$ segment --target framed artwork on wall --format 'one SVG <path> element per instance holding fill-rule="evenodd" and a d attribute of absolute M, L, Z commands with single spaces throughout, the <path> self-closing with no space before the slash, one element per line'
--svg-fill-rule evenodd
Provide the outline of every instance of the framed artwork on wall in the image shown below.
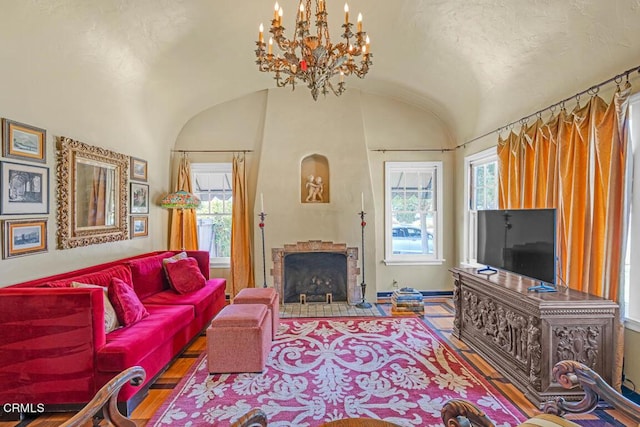
<path fill-rule="evenodd" d="M 132 182 L 130 184 L 130 213 L 135 214 L 149 214 L 149 185 Z"/>
<path fill-rule="evenodd" d="M 2 137 L 3 155 L 4 157 L 37 162 L 46 163 L 46 130 L 7 119 L 2 119 Z"/>
<path fill-rule="evenodd" d="M 7 220 L 3 221 L 3 244 L 4 248 L 3 253 L 3 259 L 5 259 L 43 252 L 47 252 L 47 218 L 35 218 L 37 219 L 15 220 Z"/>
<path fill-rule="evenodd" d="M 131 157 L 130 174 L 130 180 L 134 180 L 147 182 L 147 161 L 135 157 Z"/>
<path fill-rule="evenodd" d="M 0 214 L 4 215 L 21 214 L 49 214 L 49 169 L 44 167 L 8 162 L 0 162 Z"/>
<path fill-rule="evenodd" d="M 132 239 L 142 237 L 148 237 L 148 216 L 130 216 L 130 230 Z"/>

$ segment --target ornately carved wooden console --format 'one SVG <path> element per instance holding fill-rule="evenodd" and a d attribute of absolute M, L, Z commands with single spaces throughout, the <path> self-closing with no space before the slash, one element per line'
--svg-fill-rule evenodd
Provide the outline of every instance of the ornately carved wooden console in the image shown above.
<path fill-rule="evenodd" d="M 451 270 L 454 277 L 454 303 L 456 311 L 453 334 L 487 359 L 493 367 L 509 379 L 537 406 L 559 395 L 571 400 L 581 400 L 582 393 L 564 389 L 561 385 L 553 381 L 552 368 L 558 361 L 569 359 L 583 363 L 598 373 L 610 384 L 613 370 L 613 338 L 618 307 L 615 302 L 572 290 L 563 290 L 552 293 L 528 292 L 527 288 L 536 284 L 533 280 L 501 271 L 493 275 L 477 274 L 474 268 L 455 268 Z"/>

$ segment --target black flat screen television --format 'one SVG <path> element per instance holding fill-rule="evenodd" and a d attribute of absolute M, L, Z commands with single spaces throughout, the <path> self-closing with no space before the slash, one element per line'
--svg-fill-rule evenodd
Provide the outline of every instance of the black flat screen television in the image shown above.
<path fill-rule="evenodd" d="M 477 260 L 480 264 L 526 276 L 544 283 L 556 285 L 556 213 L 555 209 L 510 209 L 506 210 L 478 210 L 477 232 Z"/>

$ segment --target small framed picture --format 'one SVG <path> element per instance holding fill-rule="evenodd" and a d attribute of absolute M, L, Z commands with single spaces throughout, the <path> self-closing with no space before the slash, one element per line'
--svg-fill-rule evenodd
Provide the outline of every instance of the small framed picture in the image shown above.
<path fill-rule="evenodd" d="M 4 242 L 3 259 L 33 254 L 43 252 L 47 252 L 47 218 L 36 218 L 38 219 L 16 220 L 4 220 L 3 235 Z"/>
<path fill-rule="evenodd" d="M 130 216 L 130 228 L 131 238 L 134 239 L 134 238 L 147 237 L 148 235 L 148 216 Z"/>
<path fill-rule="evenodd" d="M 149 185 L 132 182 L 130 184 L 130 213 L 135 214 L 149 214 Z"/>
<path fill-rule="evenodd" d="M 0 162 L 0 214 L 4 215 L 19 214 L 49 214 L 49 169 L 44 167 L 8 162 Z"/>
<path fill-rule="evenodd" d="M 147 161 L 135 157 L 131 157 L 130 174 L 130 179 L 133 180 L 143 181 L 146 182 L 147 180 Z"/>
<path fill-rule="evenodd" d="M 2 119 L 2 128 L 3 154 L 5 157 L 10 158 L 46 163 L 46 130 L 7 119 Z"/>

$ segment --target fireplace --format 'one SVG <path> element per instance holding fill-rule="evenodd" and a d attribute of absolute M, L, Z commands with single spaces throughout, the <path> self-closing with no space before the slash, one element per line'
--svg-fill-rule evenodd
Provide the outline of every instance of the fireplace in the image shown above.
<path fill-rule="evenodd" d="M 272 248 L 272 257 L 274 266 L 270 273 L 274 279 L 274 287 L 278 292 L 283 303 L 346 301 L 351 304 L 355 304 L 361 300 L 361 291 L 357 283 L 357 277 L 361 270 L 357 266 L 358 248 L 347 248 L 346 244 L 317 241 L 308 241 L 295 244 L 287 244 L 282 248 Z"/>

